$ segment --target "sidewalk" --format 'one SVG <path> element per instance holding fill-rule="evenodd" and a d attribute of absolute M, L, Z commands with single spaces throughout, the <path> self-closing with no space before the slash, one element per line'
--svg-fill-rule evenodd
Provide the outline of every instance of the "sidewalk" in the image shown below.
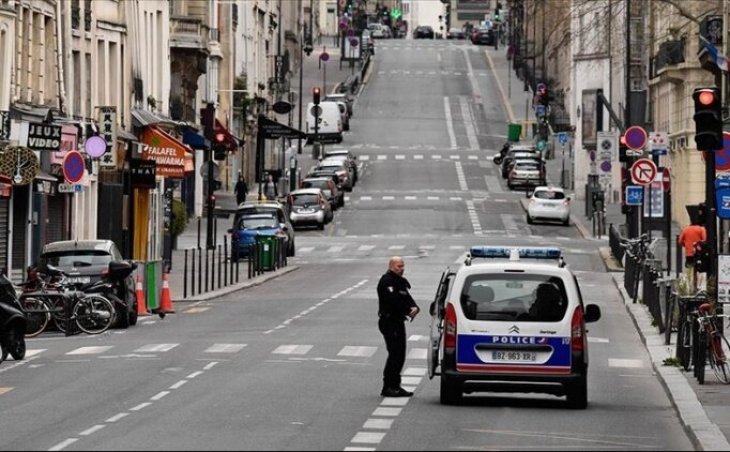
<path fill-rule="evenodd" d="M 594 238 L 605 243 L 599 251 L 624 301 L 625 307 L 651 357 L 651 365 L 675 408 L 679 418 L 693 444 L 700 450 L 730 450 L 730 387 L 717 382 L 710 370 L 705 385 L 699 385 L 691 372 L 685 372 L 678 367 L 664 364 L 667 359 L 674 357 L 677 332 L 672 334 L 671 346 L 664 345 L 664 337 L 653 324 L 651 316 L 646 305 L 633 303 L 623 287 L 623 270 L 612 256 L 607 245 L 608 237 Z M 506 51 L 493 52 L 489 49 L 487 59 L 490 67 L 498 82 L 504 109 L 511 123 L 525 119 L 535 120 L 534 113 L 528 108 L 528 117 L 524 117 L 525 101 L 532 98 L 532 93 L 522 93 L 523 82 L 518 79 L 514 71 L 507 71 Z M 593 239 L 591 219 L 586 217 L 585 200 L 576 200 L 571 203 L 571 219 L 585 239 Z M 557 159 L 553 151 L 553 157 L 546 162 L 547 177 L 550 184 L 559 186 L 563 162 L 562 155 Z M 626 223 L 619 203 L 608 203 L 606 207 L 606 228 L 612 223 L 617 227 Z M 666 268 L 666 241 L 662 240 L 655 251 L 656 258 L 661 258 Z M 676 237 L 681 229 L 675 221 L 672 225 L 672 247 L 676 246 Z M 519 87 L 517 95 L 508 96 L 504 86 Z M 674 248 L 672 254 L 672 270 L 677 269 Z M 573 160 L 566 157 L 565 166 L 571 168 L 572 173 Z M 574 186 L 565 191 L 574 195 Z M 526 199 L 522 199 L 522 206 L 526 209 Z M 661 236 L 660 232 L 653 232 L 654 236 Z"/>

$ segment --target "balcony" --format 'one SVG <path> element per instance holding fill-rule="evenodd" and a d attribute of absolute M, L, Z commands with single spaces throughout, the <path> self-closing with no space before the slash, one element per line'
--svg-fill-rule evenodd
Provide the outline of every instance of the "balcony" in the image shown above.
<path fill-rule="evenodd" d="M 672 40 L 666 41 L 660 44 L 659 49 L 656 55 L 653 59 L 653 78 L 659 78 L 663 81 L 668 81 L 674 83 L 679 83 L 683 81 L 685 77 L 684 71 L 685 55 L 685 40 Z"/>
<path fill-rule="evenodd" d="M 184 49 L 197 50 L 207 54 L 208 52 L 208 45 L 210 34 L 209 28 L 199 19 L 177 16 L 170 17 L 170 49 Z"/>

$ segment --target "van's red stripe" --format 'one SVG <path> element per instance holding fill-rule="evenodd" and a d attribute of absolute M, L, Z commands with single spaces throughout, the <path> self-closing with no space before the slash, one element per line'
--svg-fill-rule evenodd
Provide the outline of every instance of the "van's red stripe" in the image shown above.
<path fill-rule="evenodd" d="M 464 372 L 478 372 L 501 373 L 522 373 L 545 374 L 570 374 L 572 368 L 563 366 L 545 366 L 523 365 L 494 365 L 472 364 L 457 364 L 457 371 Z"/>

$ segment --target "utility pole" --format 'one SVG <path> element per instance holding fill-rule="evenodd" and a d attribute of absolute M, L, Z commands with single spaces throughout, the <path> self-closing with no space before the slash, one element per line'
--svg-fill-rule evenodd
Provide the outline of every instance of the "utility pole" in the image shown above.
<path fill-rule="evenodd" d="M 631 16 L 632 0 L 625 0 L 625 23 L 626 31 L 625 50 L 626 55 L 625 66 L 625 91 L 624 122 L 626 130 L 635 124 L 632 123 L 631 106 L 631 32 Z M 627 230 L 629 238 L 634 238 L 639 236 L 639 220 L 641 213 L 641 209 L 634 206 L 626 206 L 626 220 Z M 628 173 L 634 162 L 634 157 L 627 156 L 625 165 L 626 177 L 631 177 Z"/>

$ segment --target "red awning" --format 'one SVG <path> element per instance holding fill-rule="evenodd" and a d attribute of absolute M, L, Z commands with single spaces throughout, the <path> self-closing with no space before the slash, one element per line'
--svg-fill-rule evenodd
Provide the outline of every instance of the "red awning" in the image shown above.
<path fill-rule="evenodd" d="M 215 122 L 214 133 L 223 133 L 225 137 L 224 142 L 231 152 L 235 152 L 239 146 L 242 141 L 236 137 L 216 118 Z"/>
<path fill-rule="evenodd" d="M 153 160 L 157 162 L 156 175 L 171 178 L 184 178 L 184 173 L 194 171 L 192 151 L 189 147 L 164 131 L 153 126 L 147 126 L 142 134 L 141 141 L 143 144 L 142 159 L 147 160 Z"/>

